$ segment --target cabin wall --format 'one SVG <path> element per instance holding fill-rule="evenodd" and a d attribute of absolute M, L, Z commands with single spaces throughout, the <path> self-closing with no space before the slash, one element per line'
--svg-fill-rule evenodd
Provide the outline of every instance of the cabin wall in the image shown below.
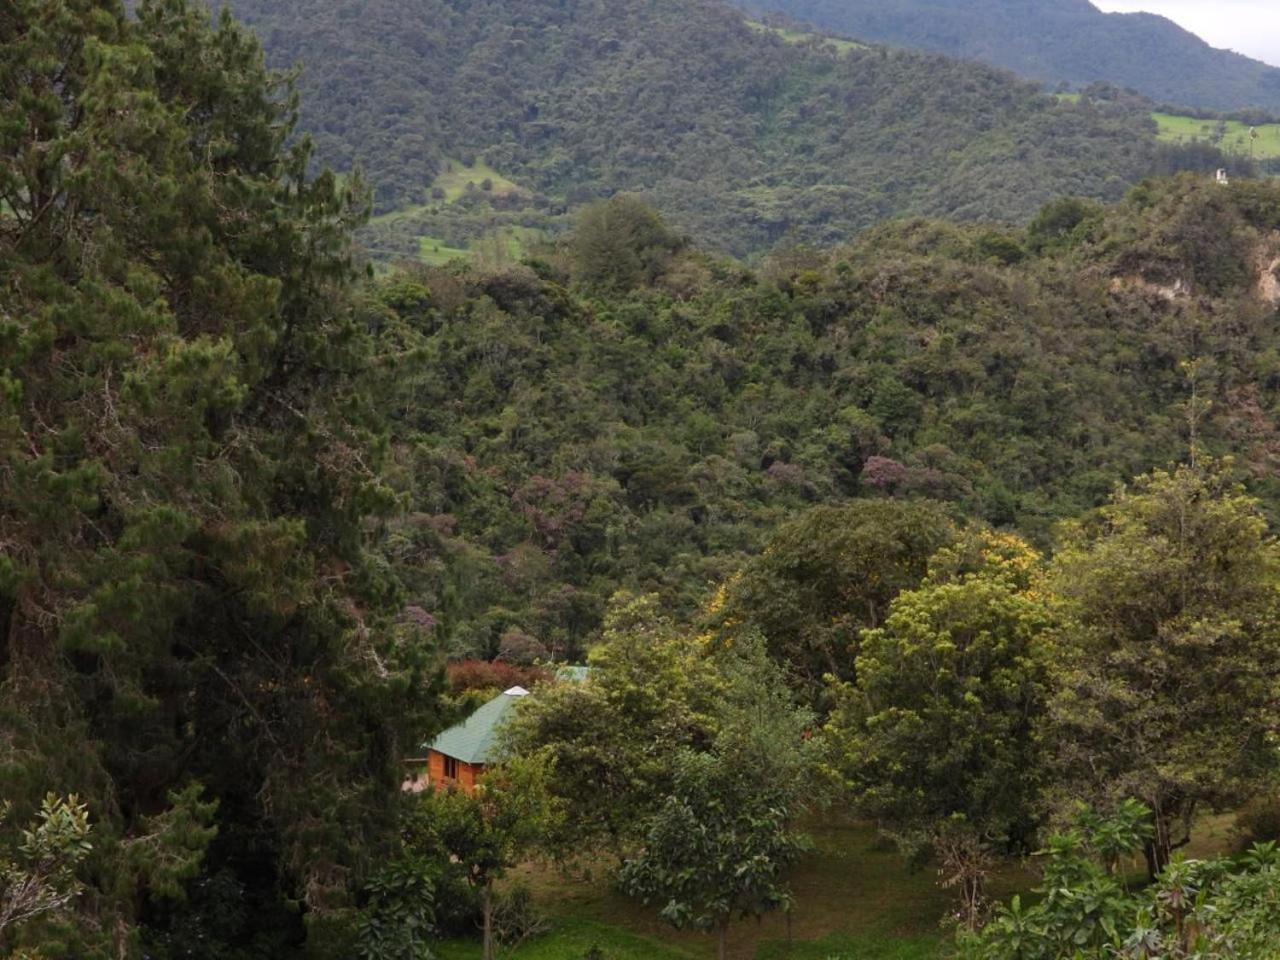
<path fill-rule="evenodd" d="M 476 784 L 484 769 L 484 764 L 471 764 L 461 761 L 457 761 L 457 777 L 455 781 L 445 777 L 445 756 L 437 751 L 431 751 L 428 756 L 427 771 L 429 782 L 434 786 L 447 786 L 454 783 L 467 794 L 474 792 Z"/>

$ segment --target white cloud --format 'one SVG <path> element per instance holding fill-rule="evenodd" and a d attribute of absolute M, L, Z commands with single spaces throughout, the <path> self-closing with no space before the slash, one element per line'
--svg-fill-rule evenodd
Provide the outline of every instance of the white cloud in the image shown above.
<path fill-rule="evenodd" d="M 1214 46 L 1227 48 L 1280 66 L 1280 3 L 1275 0 L 1094 0 L 1094 5 L 1108 12 L 1126 12 L 1145 11 L 1165 16 L 1198 35 Z"/>

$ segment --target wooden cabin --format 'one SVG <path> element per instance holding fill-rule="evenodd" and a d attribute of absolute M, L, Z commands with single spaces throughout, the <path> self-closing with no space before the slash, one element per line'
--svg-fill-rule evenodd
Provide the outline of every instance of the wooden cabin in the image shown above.
<path fill-rule="evenodd" d="M 410 761 L 414 773 L 404 785 L 404 789 L 416 792 L 429 787 L 456 787 L 468 794 L 473 793 L 495 746 L 497 732 L 518 701 L 529 694 L 524 688 L 517 686 L 509 689 L 483 705 L 462 722 L 444 731 L 424 747 L 424 757 Z"/>

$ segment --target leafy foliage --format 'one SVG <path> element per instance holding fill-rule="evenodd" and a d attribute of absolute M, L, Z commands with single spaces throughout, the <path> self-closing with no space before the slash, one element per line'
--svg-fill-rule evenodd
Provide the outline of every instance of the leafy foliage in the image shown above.
<path fill-rule="evenodd" d="M 839 690 L 840 706 L 827 725 L 837 772 L 858 810 L 876 819 L 909 854 L 939 856 L 950 884 L 960 887 L 963 921 L 972 928 L 980 922 L 987 851 L 1025 851 L 1034 840 L 1045 773 L 1045 745 L 1041 737 L 1049 693 L 1047 630 L 1053 619 L 1045 599 L 1030 584 L 1039 558 L 1028 545 L 1008 536 L 972 532 L 970 548 L 944 551 L 931 576 L 919 588 L 902 592 L 893 600 L 883 627 L 865 633 L 854 685 Z"/>
<path fill-rule="evenodd" d="M 50 794 L 43 801 L 34 826 L 21 831 L 15 856 L 0 853 L 0 950 L 7 950 L 12 932 L 46 914 L 66 909 L 83 890 L 83 885 L 76 876 L 76 868 L 88 855 L 92 848 L 89 838 L 91 830 L 87 808 L 74 795 L 64 798 Z M 0 820 L 8 813 L 8 803 L 0 806 Z"/>
<path fill-rule="evenodd" d="M 723 960 L 728 926 L 736 918 L 756 917 L 792 905 L 784 871 L 805 847 L 805 839 L 793 828 L 796 815 L 809 798 L 814 752 L 806 734 L 813 717 L 792 703 L 780 673 L 764 658 L 761 646 L 731 652 L 725 659 L 726 701 L 720 709 L 715 737 L 707 750 L 679 749 L 666 755 L 672 771 L 669 791 L 646 821 L 641 846 L 623 865 L 618 878 L 622 890 L 658 907 L 662 917 L 675 926 L 714 931 L 718 936 L 718 953 Z"/>
<path fill-rule="evenodd" d="M 1280 205 L 1271 184 L 1242 182 L 1225 189 L 1197 177 L 1145 183 L 1119 205 L 1055 202 L 1026 232 L 919 221 L 880 226 L 852 246 L 825 252 L 796 247 L 751 270 L 690 249 L 671 255 L 655 278 L 628 290 L 585 291 L 573 285 L 573 243 L 512 268 L 409 271 L 376 282 L 361 310 L 383 338 L 387 384 L 376 397 L 394 425 L 394 482 L 412 508 L 392 524 L 388 556 L 453 656 L 499 657 L 507 636 L 529 637 L 554 659 L 581 657 L 615 591 L 657 592 L 674 614 L 694 616 L 711 584 L 726 584 L 722 618 L 751 621 L 801 683 L 851 671 L 856 629 L 879 624 L 894 593 L 916 583 L 950 513 L 1015 528 L 1044 546 L 1055 524 L 1105 502 L 1115 483 L 1184 457 L 1193 425 L 1202 452 L 1236 454 L 1235 469 L 1271 513 L 1277 506 L 1277 355 L 1269 273 Z M 819 504 L 819 510 L 791 525 L 791 514 Z M 879 586 L 865 576 L 884 565 Z M 927 497 L 937 508 L 903 504 Z"/>
<path fill-rule="evenodd" d="M 1019 896 L 1000 908 L 980 934 L 962 937 L 962 956 L 979 960 L 1088 960 L 1099 958 L 1227 960 L 1238 957 L 1271 960 L 1279 955 L 1280 914 L 1277 897 L 1280 856 L 1274 845 L 1259 845 L 1239 860 L 1173 861 L 1152 886 L 1130 894 L 1113 871 L 1106 869 L 1086 852 L 1108 848 L 1099 831 L 1116 836 L 1128 833 L 1128 853 L 1143 841 L 1131 825 L 1147 821 L 1151 812 L 1139 805 L 1137 818 L 1126 817 L 1129 827 L 1083 808 L 1079 828 L 1053 838 L 1045 852 L 1044 878 L 1035 903 L 1024 906 Z"/>
<path fill-rule="evenodd" d="M 1065 784 L 1104 803 L 1137 796 L 1152 809 L 1154 832 L 1146 847 L 1152 875 L 1169 865 L 1171 848 L 1185 841 L 1196 806 L 1223 807 L 1241 803 L 1274 776 L 1278 762 L 1272 741 L 1274 698 L 1280 676 L 1275 619 L 1278 552 L 1256 504 L 1214 468 L 1183 467 L 1171 473 L 1155 472 L 1121 493 L 1095 520 L 1076 527 L 1053 560 L 1054 589 L 1072 606 L 1059 654 L 1053 730 Z"/>

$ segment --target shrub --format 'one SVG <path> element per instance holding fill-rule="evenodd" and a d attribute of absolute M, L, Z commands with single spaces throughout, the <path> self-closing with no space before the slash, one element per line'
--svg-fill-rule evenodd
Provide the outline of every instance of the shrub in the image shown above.
<path fill-rule="evenodd" d="M 472 690 L 498 689 L 505 690 L 515 686 L 521 686 L 530 689 L 548 678 L 547 672 L 541 668 L 500 661 L 487 661 L 475 659 L 467 659 L 448 664 L 446 671 L 450 692 L 456 695 Z"/>

